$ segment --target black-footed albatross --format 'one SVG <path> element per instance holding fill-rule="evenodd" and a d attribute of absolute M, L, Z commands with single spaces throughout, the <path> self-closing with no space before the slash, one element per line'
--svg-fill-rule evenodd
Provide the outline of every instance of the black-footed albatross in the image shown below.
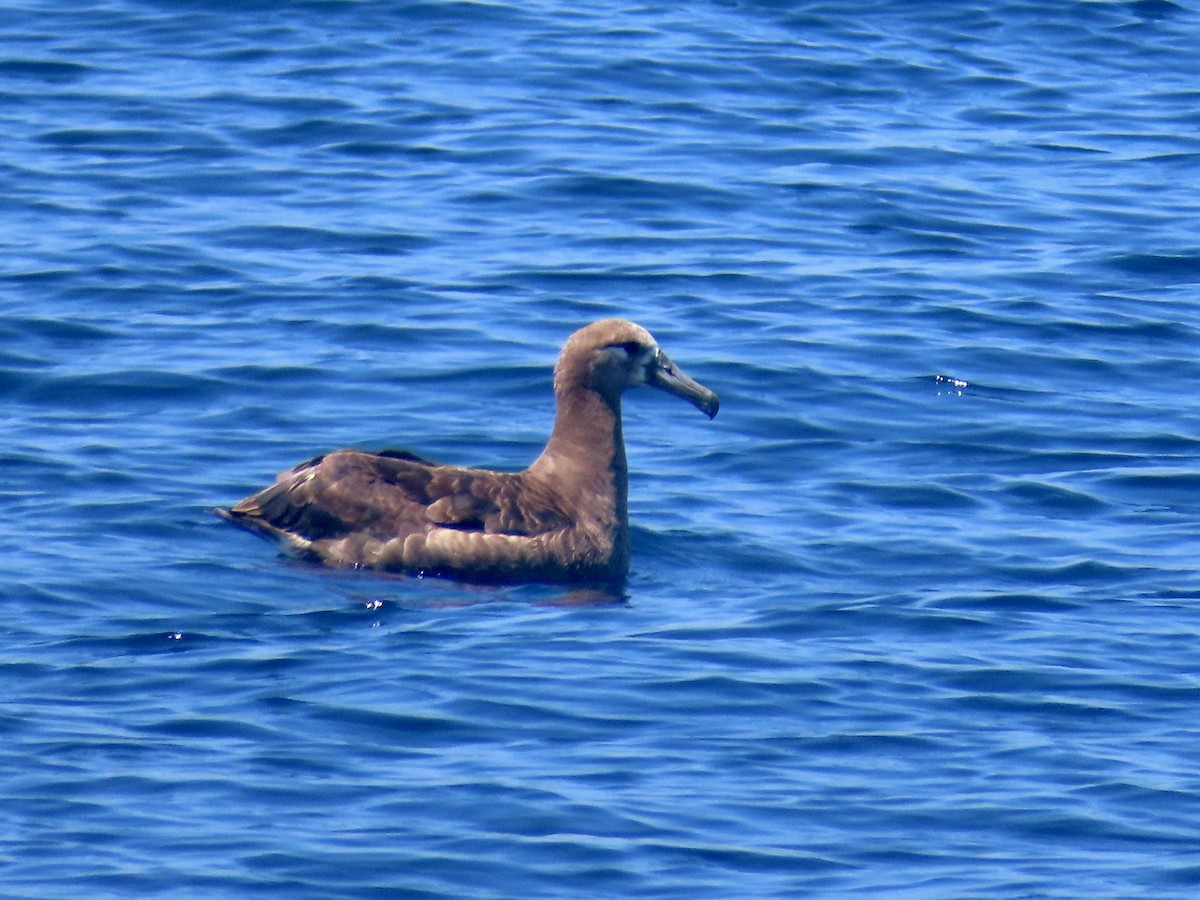
<path fill-rule="evenodd" d="M 553 430 L 545 449 L 525 471 L 510 473 L 435 464 L 403 451 L 369 452 L 347 449 L 319 456 L 279 475 L 273 485 L 215 513 L 227 520 L 278 542 L 294 554 L 336 567 L 360 567 L 482 581 L 617 584 L 625 577 L 629 562 L 627 467 L 621 423 L 621 393 L 628 388 L 646 384 L 685 399 L 713 418 L 719 409 L 718 397 L 675 366 L 646 329 L 623 319 L 605 319 L 578 330 L 566 341 L 553 372 L 557 411 Z"/>

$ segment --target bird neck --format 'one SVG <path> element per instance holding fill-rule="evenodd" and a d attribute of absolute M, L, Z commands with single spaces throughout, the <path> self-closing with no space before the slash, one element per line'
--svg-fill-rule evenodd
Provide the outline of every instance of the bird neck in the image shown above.
<path fill-rule="evenodd" d="M 556 392 L 557 410 L 553 431 L 542 453 L 529 468 L 530 475 L 554 484 L 559 492 L 566 494 L 578 492 L 580 496 L 602 497 L 608 501 L 608 511 L 623 528 L 627 518 L 627 464 L 623 439 L 619 396 L 613 401 L 590 389 L 574 388 Z"/>

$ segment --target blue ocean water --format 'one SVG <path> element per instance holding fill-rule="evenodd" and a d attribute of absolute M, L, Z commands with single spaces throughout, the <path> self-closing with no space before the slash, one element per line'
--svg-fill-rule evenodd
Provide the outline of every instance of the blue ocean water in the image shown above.
<path fill-rule="evenodd" d="M 287 3 L 17 0 L 0 11 L 0 588 L 0 893 L 5 896 L 772 897 L 1188 897 L 1200 886 L 1200 574 L 1196 569 L 1200 512 L 1200 11 L 1172 0 L 630 4 L 299 0 Z M 547 587 L 497 589 L 314 570 L 207 516 L 312 454 L 342 446 L 401 447 L 444 461 L 519 469 L 537 454 L 551 424 L 550 365 L 572 329 L 607 314 L 642 322 L 681 365 L 723 397 L 716 421 L 652 391 L 626 398 L 634 554 L 625 603 L 573 609 Z"/>

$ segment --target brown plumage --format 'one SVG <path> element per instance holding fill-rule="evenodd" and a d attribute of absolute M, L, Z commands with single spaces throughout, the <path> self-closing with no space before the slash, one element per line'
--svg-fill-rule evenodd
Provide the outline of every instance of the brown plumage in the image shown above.
<path fill-rule="evenodd" d="M 646 384 L 684 398 L 712 417 L 718 412 L 719 398 L 675 367 L 644 328 L 622 319 L 606 319 L 576 331 L 564 345 L 553 374 L 557 413 L 552 435 L 540 456 L 524 472 L 508 473 L 435 464 L 405 452 L 344 450 L 316 457 L 279 476 L 273 485 L 217 513 L 231 522 L 277 541 L 296 554 L 330 565 L 432 574 L 479 581 L 532 581 L 611 583 L 621 580 L 628 569 L 627 470 L 621 423 L 620 398 L 626 388 Z"/>

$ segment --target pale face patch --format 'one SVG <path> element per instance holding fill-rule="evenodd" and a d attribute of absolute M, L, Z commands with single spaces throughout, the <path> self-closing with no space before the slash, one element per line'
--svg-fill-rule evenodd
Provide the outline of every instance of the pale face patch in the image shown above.
<path fill-rule="evenodd" d="M 637 329 L 642 333 L 634 335 L 634 339 L 609 344 L 601 349 L 605 357 L 601 367 L 615 371 L 617 380 L 621 382 L 622 389 L 646 384 L 651 370 L 655 364 L 659 351 L 656 343 L 647 331 Z"/>

